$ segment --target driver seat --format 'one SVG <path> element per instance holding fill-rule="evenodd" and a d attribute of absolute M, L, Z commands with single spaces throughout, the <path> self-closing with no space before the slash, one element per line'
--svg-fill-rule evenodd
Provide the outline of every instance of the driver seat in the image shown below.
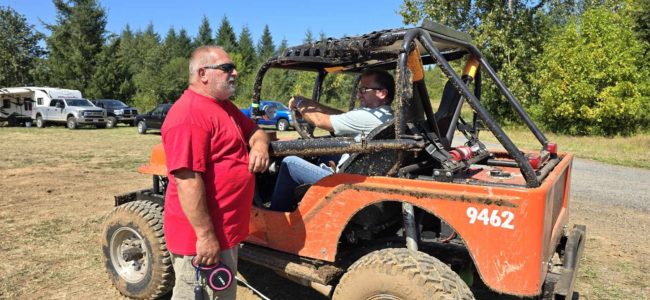
<path fill-rule="evenodd" d="M 396 162 L 398 151 L 396 150 L 385 150 L 369 153 L 353 153 L 340 167 L 337 173 L 346 173 L 373 176 L 382 176 L 386 175 Z M 395 139 L 395 123 L 394 119 L 381 125 L 370 132 L 365 138 L 367 141 L 389 139 Z"/>

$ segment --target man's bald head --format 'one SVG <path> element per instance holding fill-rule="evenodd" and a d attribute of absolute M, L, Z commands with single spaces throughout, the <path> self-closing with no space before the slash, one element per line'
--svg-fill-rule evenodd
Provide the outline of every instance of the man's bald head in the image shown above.
<path fill-rule="evenodd" d="M 189 65 L 189 81 L 190 85 L 196 81 L 198 76 L 198 69 L 206 65 L 212 64 L 215 59 L 220 55 L 227 55 L 221 46 L 209 45 L 207 46 L 202 46 L 194 50 L 191 55 Z"/>

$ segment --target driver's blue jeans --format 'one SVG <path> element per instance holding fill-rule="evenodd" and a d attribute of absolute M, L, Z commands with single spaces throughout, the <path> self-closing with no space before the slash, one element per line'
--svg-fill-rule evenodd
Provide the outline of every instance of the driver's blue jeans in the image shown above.
<path fill-rule="evenodd" d="M 324 177 L 332 174 L 332 171 L 317 166 L 297 156 L 288 156 L 282 160 L 278 174 L 274 191 L 272 196 L 270 210 L 290 212 L 294 210 L 296 204 L 294 200 L 294 191 L 297 186 L 304 184 L 312 184 Z"/>

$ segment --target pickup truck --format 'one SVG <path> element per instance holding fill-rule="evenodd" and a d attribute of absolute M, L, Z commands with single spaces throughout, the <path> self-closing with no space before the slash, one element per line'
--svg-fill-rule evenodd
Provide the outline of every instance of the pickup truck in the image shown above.
<path fill-rule="evenodd" d="M 132 126 L 135 126 L 135 118 L 138 113 L 137 108 L 130 107 L 123 102 L 119 100 L 111 99 L 100 99 L 92 101 L 94 105 L 106 109 L 107 113 L 107 128 L 111 128 L 115 127 L 119 123 L 121 123 Z"/>
<path fill-rule="evenodd" d="M 51 99 L 48 106 L 36 107 L 33 113 L 36 121 L 37 127 L 41 128 L 50 123 L 58 123 L 65 124 L 70 129 L 76 129 L 80 125 L 93 125 L 98 128 L 105 128 L 107 124 L 107 115 L 106 110 L 95 106 L 89 100 L 81 98 L 71 98 L 69 99 Z"/>
<path fill-rule="evenodd" d="M 258 120 L 258 125 L 270 125 L 275 126 L 278 131 L 285 131 L 289 130 L 292 125 L 292 118 L 290 110 L 287 106 L 279 102 L 266 100 L 262 100 L 260 103 L 260 110 L 267 112 L 274 111 L 275 117 L 271 118 L 265 117 Z M 252 105 L 248 107 L 240 109 L 247 117 L 251 118 L 252 114 Z M 269 114 L 265 114 L 272 116 L 273 114 Z"/>

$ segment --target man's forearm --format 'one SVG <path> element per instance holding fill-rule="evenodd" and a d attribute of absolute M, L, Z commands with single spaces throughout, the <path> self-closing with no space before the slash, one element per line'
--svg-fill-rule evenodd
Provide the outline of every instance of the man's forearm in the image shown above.
<path fill-rule="evenodd" d="M 198 239 L 210 239 L 215 237 L 214 229 L 208 209 L 205 193 L 205 189 L 203 180 L 200 174 L 190 171 L 182 171 L 175 175 L 176 182 L 180 204 L 182 209 L 195 231 Z"/>
<path fill-rule="evenodd" d="M 251 148 L 258 147 L 268 148 L 270 141 L 270 140 L 268 136 L 263 130 L 258 128 L 251 136 L 249 140 L 249 145 Z"/>

